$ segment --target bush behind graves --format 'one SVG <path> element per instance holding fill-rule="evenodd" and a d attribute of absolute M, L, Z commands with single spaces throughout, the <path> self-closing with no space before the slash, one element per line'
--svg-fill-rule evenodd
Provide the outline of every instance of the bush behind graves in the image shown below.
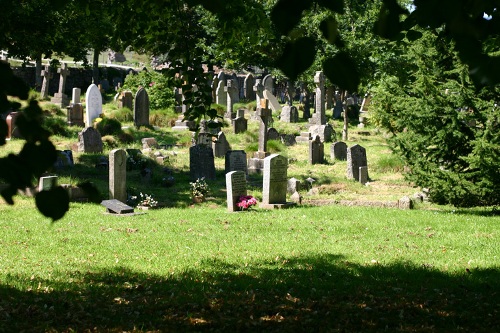
<path fill-rule="evenodd" d="M 150 107 L 152 110 L 159 109 L 163 109 L 171 107 L 175 104 L 174 100 L 173 87 L 171 84 L 170 79 L 158 72 L 151 70 L 148 71 L 144 70 L 135 75 L 128 75 L 125 80 L 122 90 L 130 90 L 135 94 L 140 87 L 143 87 L 147 92 L 149 97 Z"/>
<path fill-rule="evenodd" d="M 121 133 L 122 131 L 121 124 L 117 119 L 104 117 L 96 124 L 96 128 L 102 136 L 111 135 L 117 135 Z"/>

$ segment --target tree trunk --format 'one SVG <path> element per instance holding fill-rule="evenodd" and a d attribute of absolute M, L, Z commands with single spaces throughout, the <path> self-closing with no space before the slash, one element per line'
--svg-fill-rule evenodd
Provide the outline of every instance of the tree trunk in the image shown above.
<path fill-rule="evenodd" d="M 95 49 L 94 48 L 93 61 L 93 73 L 92 75 L 94 84 L 98 85 L 99 81 L 99 57 L 100 53 L 99 50 Z"/>
<path fill-rule="evenodd" d="M 344 123 L 342 135 L 342 139 L 344 142 L 348 140 L 348 113 L 347 106 L 344 110 Z"/>
<path fill-rule="evenodd" d="M 35 90 L 39 92 L 41 91 L 42 83 L 42 78 L 41 74 L 42 68 L 42 63 L 41 54 L 40 56 L 36 56 L 35 61 Z"/>

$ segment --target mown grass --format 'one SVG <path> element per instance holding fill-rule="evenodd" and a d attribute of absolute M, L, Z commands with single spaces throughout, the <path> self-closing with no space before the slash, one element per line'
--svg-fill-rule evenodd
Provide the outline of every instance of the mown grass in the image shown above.
<path fill-rule="evenodd" d="M 500 310 L 498 216 L 488 216 L 487 210 L 445 211 L 405 211 L 371 208 L 329 206 L 270 211 L 257 209 L 247 213 L 227 213 L 225 209 L 211 200 L 199 206 L 150 210 L 141 215 L 121 217 L 104 214 L 104 207 L 90 204 L 72 204 L 69 212 L 61 221 L 51 224 L 37 213 L 30 200 L 22 199 L 20 206 L 0 206 L 0 243 L 2 247 L 0 275 L 0 325 L 3 331 L 133 331 L 137 332 L 156 331 L 287 331 L 377 331 L 428 332 L 459 331 L 490 332 L 500 329 L 498 318 Z"/>

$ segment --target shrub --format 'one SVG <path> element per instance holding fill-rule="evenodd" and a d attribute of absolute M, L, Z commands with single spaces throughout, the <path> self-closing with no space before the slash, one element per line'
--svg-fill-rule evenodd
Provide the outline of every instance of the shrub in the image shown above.
<path fill-rule="evenodd" d="M 135 94 L 140 87 L 143 87 L 148 93 L 151 109 L 164 109 L 175 105 L 173 89 L 169 78 L 159 72 L 153 71 L 142 71 L 135 75 L 128 75 L 125 80 L 122 90 L 130 90 Z"/>
<path fill-rule="evenodd" d="M 43 127 L 49 131 L 52 135 L 56 135 L 67 136 L 67 125 L 66 121 L 62 118 L 60 117 L 50 116 L 46 116 L 44 119 Z"/>
<path fill-rule="evenodd" d="M 102 136 L 111 135 L 117 135 L 121 133 L 122 131 L 121 127 L 121 123 L 117 120 L 112 118 L 101 118 L 103 119 L 96 124 L 96 128 Z"/>
<path fill-rule="evenodd" d="M 107 136 L 103 136 L 102 139 L 104 145 L 109 148 L 116 148 L 118 145 L 116 140 L 114 136 L 110 135 L 105 135 Z"/>

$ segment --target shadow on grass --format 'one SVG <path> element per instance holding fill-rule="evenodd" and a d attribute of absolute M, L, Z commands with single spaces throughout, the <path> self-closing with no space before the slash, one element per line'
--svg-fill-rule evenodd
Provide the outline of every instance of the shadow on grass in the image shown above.
<path fill-rule="evenodd" d="M 7 276 L 8 285 L 0 286 L 0 330 L 7 332 L 76 331 L 121 332 L 125 331 L 174 332 L 198 331 L 235 332 L 355 332 L 378 331 L 403 332 L 498 332 L 500 328 L 500 274 L 498 269 L 465 271 L 461 274 L 453 275 L 423 267 L 416 267 L 410 263 L 401 263 L 384 266 L 378 264 L 360 265 L 351 263 L 344 257 L 333 255 L 303 257 L 278 257 L 272 260 L 236 265 L 216 259 L 202 260 L 198 269 L 161 276 L 119 267 L 111 269 L 97 269 L 87 272 L 54 272 L 52 280 L 42 280 L 27 276 Z M 24 285 L 22 292 L 10 285 Z"/>

